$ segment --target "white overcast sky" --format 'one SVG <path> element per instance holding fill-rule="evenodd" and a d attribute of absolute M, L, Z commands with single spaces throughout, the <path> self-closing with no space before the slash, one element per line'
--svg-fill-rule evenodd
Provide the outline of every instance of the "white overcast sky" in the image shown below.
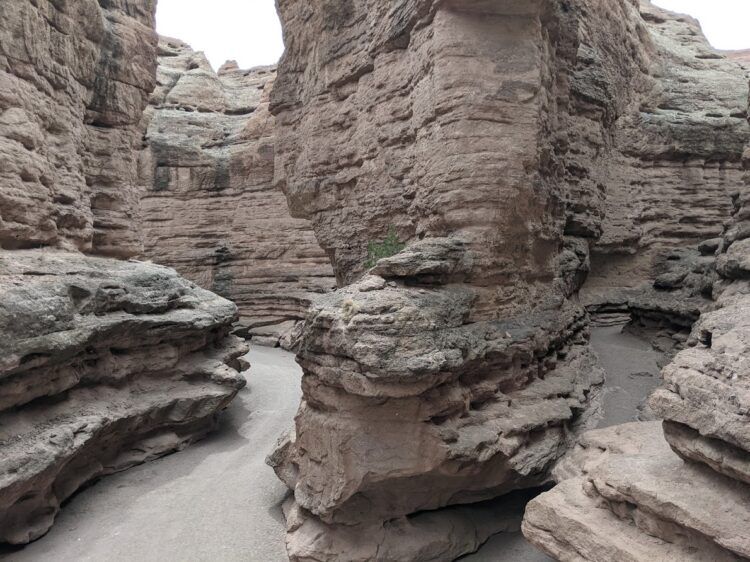
<path fill-rule="evenodd" d="M 276 63 L 283 52 L 283 40 L 274 0 L 157 0 L 157 30 L 160 34 L 180 39 L 188 43 L 196 50 L 205 52 L 213 67 L 217 70 L 227 59 L 237 60 L 241 68 L 245 68 Z"/>
<path fill-rule="evenodd" d="M 280 25 L 276 13 L 274 0 L 158 0 L 157 27 L 160 34 L 178 38 L 190 44 L 194 49 L 204 51 L 215 69 L 229 59 L 236 59 L 242 68 L 276 63 L 283 52 L 283 44 Z M 655 4 L 671 10 L 689 14 L 699 19 L 708 38 L 715 47 L 722 49 L 750 49 L 750 0 L 655 0 Z"/>

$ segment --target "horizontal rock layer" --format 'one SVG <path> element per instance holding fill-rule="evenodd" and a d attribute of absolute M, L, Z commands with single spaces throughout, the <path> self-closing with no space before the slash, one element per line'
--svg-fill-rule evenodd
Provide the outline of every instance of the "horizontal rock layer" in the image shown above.
<path fill-rule="evenodd" d="M 651 45 L 645 63 L 637 101 L 619 116 L 616 128 L 615 151 L 609 165 L 601 238 L 595 244 L 591 284 L 612 285 L 636 284 L 659 275 L 651 269 L 666 258 L 665 252 L 697 246 L 703 240 L 719 237 L 722 233 L 723 223 L 732 211 L 732 197 L 742 183 L 741 154 L 750 137 L 746 119 L 748 73 L 739 64 L 711 48 L 696 21 L 688 16 L 671 13 L 643 0 L 640 4 L 641 17 Z"/>
<path fill-rule="evenodd" d="M 156 36 L 154 29 L 155 1 L 127 0 L 106 3 L 89 0 L 72 2 L 7 0 L 0 7 L 0 195 L 0 247 L 7 249 L 53 246 L 121 257 L 140 253 L 139 202 L 136 162 L 142 136 L 139 121 L 154 83 Z"/>
<path fill-rule="evenodd" d="M 268 113 L 268 97 L 276 74 L 273 67 L 243 70 L 228 64 L 216 75 L 202 53 L 197 53 L 178 40 L 162 38 L 159 48 L 158 84 L 146 113 L 149 120 L 147 147 L 141 155 L 140 174 L 144 188 L 143 204 L 145 257 L 175 268 L 189 279 L 235 302 L 239 306 L 241 323 L 261 342 L 275 344 L 302 319 L 312 296 L 334 289 L 335 282 L 328 258 L 318 244 L 308 221 L 290 217 L 284 193 L 273 186 L 274 166 L 274 118 Z"/>
<path fill-rule="evenodd" d="M 538 497 L 527 506 L 523 527 L 525 537 L 558 560 L 627 561 L 657 560 L 734 561 L 750 557 L 750 486 L 716 473 L 706 466 L 685 462 L 673 453 L 663 436 L 660 422 L 630 424 L 587 433 L 557 475 L 568 478 L 552 490 Z"/>
<path fill-rule="evenodd" d="M 750 558 L 750 393 L 748 359 L 750 352 L 750 292 L 743 274 L 742 228 L 745 221 L 743 189 L 735 200 L 734 213 L 718 246 L 718 273 L 725 277 L 716 283 L 720 291 L 711 312 L 705 312 L 694 326 L 688 344 L 663 371 L 664 385 L 651 396 L 650 405 L 655 414 L 665 419 L 662 424 L 632 424 L 586 434 L 573 452 L 554 470 L 561 484 L 528 504 L 523 527 L 526 538 L 560 560 L 742 560 Z"/>
<path fill-rule="evenodd" d="M 287 47 L 270 100 L 277 124 L 276 182 L 286 192 L 293 216 L 310 218 L 318 240 L 331 257 L 341 289 L 317 301 L 308 314 L 297 359 L 303 367 L 303 401 L 297 417 L 295 435 L 270 458 L 279 475 L 294 491 L 295 507 L 309 532 L 300 532 L 290 517 L 287 547 L 292 560 L 332 560 L 345 555 L 338 538 L 362 530 L 371 552 L 385 541 L 387 522 L 433 509 L 438 512 L 547 482 L 550 468 L 597 413 L 602 372 L 588 345 L 588 318 L 581 307 L 572 303 L 590 267 L 589 245 L 602 232 L 601 193 L 613 152 L 617 118 L 636 103 L 653 47 L 635 2 L 482 1 L 460 2 L 406 1 L 388 5 L 367 0 L 315 9 L 297 0 L 279 2 Z M 413 560 L 427 560 L 418 537 L 411 544 Z"/>
<path fill-rule="evenodd" d="M 295 494 L 288 522 L 287 550 L 292 560 L 335 560 L 356 553 L 385 552 L 399 544 L 389 537 L 402 525 L 394 520 L 408 520 L 412 540 L 399 546 L 405 559 L 430 560 L 435 547 L 433 527 L 455 529 L 439 542 L 446 558 L 475 550 L 489 535 L 505 529 L 502 517 L 490 524 L 477 515 L 487 509 L 472 505 L 517 489 L 537 486 L 548 480 L 548 471 L 579 431 L 595 421 L 603 373 L 588 345 L 587 317 L 583 310 L 560 297 L 523 316 L 490 322 L 466 323 L 474 296 L 465 286 L 419 284 L 420 280 L 455 274 L 471 259 L 457 251 L 456 240 L 429 239 L 377 264 L 373 274 L 352 285 L 315 300 L 308 314 L 297 360 L 303 368 L 303 402 L 296 417 L 296 434 L 282 443 L 268 461 Z M 432 523 L 423 528 L 419 514 L 429 510 Z M 473 504 L 464 508 L 448 507 L 457 504 Z"/>
<path fill-rule="evenodd" d="M 123 262 L 56 251 L 23 250 L 0 253 L 0 292 L 3 296 L 0 318 L 2 360 L 0 370 L 0 542 L 25 543 L 46 533 L 63 501 L 84 484 L 96 478 L 183 447 L 215 426 L 216 416 L 246 383 L 236 370 L 236 359 L 247 351 L 246 344 L 228 334 L 236 317 L 235 305 L 178 277 L 172 269 L 136 262 Z"/>
<path fill-rule="evenodd" d="M 214 427 L 218 416 L 244 384 L 236 359 L 247 350 L 243 343 L 229 334 L 238 312 L 233 304 L 179 277 L 174 271 L 160 266 L 84 255 L 99 254 L 123 258 L 142 252 L 137 163 L 144 131 L 142 113 L 155 82 L 157 38 L 154 29 L 155 1 L 135 0 L 98 1 L 4 0 L 0 5 L 0 543 L 27 543 L 47 532 L 64 501 L 80 487 L 101 476 L 182 448 Z"/>

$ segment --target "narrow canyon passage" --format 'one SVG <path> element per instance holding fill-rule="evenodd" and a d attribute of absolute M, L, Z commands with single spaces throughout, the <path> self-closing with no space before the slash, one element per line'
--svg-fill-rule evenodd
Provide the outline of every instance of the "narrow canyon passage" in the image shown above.
<path fill-rule="evenodd" d="M 170 561 L 247 560 L 268 562 L 285 561 L 284 528 L 280 506 L 287 490 L 263 462 L 279 434 L 291 425 L 300 397 L 299 381 L 301 374 L 292 354 L 276 349 L 253 347 L 248 357 L 252 365 L 247 387 L 226 413 L 223 428 L 210 438 L 182 452 L 104 479 L 73 498 L 48 535 L 20 550 L 0 554 L 0 559 L 14 562 L 163 560 Z M 644 399 L 658 382 L 657 354 L 646 341 L 622 331 L 622 326 L 593 328 L 592 343 L 608 372 L 603 426 L 632 421 Z M 473 562 L 544 562 L 552 560 L 526 542 L 519 532 L 498 535 L 477 552 L 462 559 Z"/>
<path fill-rule="evenodd" d="M 599 356 L 607 375 L 603 397 L 604 416 L 597 427 L 602 428 L 638 420 L 649 396 L 661 383 L 658 364 L 662 356 L 645 340 L 624 330 L 622 325 L 592 328 L 591 342 L 594 349 Z"/>

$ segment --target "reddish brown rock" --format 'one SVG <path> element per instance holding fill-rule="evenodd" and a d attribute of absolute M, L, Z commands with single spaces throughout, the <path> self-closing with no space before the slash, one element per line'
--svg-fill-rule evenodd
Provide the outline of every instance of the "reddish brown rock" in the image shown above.
<path fill-rule="evenodd" d="M 271 108 L 277 118 L 277 176 L 295 216 L 308 216 L 322 245 L 332 257 L 338 280 L 350 285 L 315 302 L 308 315 L 298 359 L 304 370 L 303 401 L 296 420 L 295 438 L 284 443 L 270 461 L 293 491 L 304 526 L 290 521 L 287 545 L 291 559 L 335 559 L 348 551 L 343 537 L 364 536 L 375 549 L 388 520 L 474 502 L 548 481 L 549 471 L 577 433 L 595 418 L 602 373 L 587 344 L 588 320 L 581 307 L 571 302 L 589 270 L 589 244 L 602 232 L 597 190 L 612 151 L 616 118 L 632 104 L 629 87 L 641 80 L 650 47 L 641 40 L 646 31 L 632 2 L 584 2 L 572 9 L 557 2 L 405 2 L 392 6 L 370 1 L 318 9 L 290 0 L 279 4 L 288 47 L 272 95 Z M 406 247 L 394 256 L 368 264 L 368 252 L 389 236 L 390 226 Z M 410 543 L 412 560 L 424 560 L 419 545 L 430 540 L 415 531 Z"/>
<path fill-rule="evenodd" d="M 110 4 L 104 9 L 94 0 L 59 4 L 48 0 L 35 3 L 10 0 L 0 6 L 0 134 L 3 145 L 0 149 L 0 245 L 6 249 L 52 246 L 120 257 L 133 256 L 141 251 L 136 161 L 142 135 L 139 124 L 144 106 L 153 87 L 155 65 L 154 2 L 127 1 Z"/>
<path fill-rule="evenodd" d="M 174 270 L 151 264 L 88 255 L 127 257 L 141 252 L 141 237 L 137 162 L 143 134 L 142 114 L 155 80 L 157 38 L 153 29 L 155 1 L 121 0 L 116 2 L 3 0 L 0 9 L 0 356 L 0 543 L 24 544 L 43 535 L 51 527 L 62 503 L 79 488 L 100 477 L 180 449 L 215 428 L 218 415 L 244 385 L 237 358 L 246 352 L 246 345 L 230 333 L 238 312 L 234 304 L 179 277 Z"/>
<path fill-rule="evenodd" d="M 312 296 L 331 290 L 335 284 L 329 260 L 317 243 L 308 220 L 291 218 L 283 192 L 273 186 L 274 164 L 274 120 L 268 111 L 268 96 L 275 77 L 275 67 L 241 70 L 236 64 L 226 63 L 216 75 L 205 57 L 178 40 L 163 38 L 160 44 L 158 84 L 147 113 L 149 121 L 147 148 L 141 156 L 141 181 L 144 185 L 143 201 L 145 256 L 158 263 L 169 265 L 196 283 L 236 302 L 240 310 L 240 321 L 258 343 L 292 345 L 294 325 L 303 318 Z"/>

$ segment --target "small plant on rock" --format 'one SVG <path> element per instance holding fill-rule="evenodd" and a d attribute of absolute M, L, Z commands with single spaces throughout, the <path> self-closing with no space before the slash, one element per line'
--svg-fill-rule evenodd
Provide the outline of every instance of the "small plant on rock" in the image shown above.
<path fill-rule="evenodd" d="M 405 248 L 405 244 L 400 241 L 393 225 L 390 225 L 386 238 L 381 242 L 370 241 L 368 245 L 368 258 L 365 265 L 368 269 L 374 267 L 379 260 L 385 258 L 390 257 L 400 252 Z"/>

